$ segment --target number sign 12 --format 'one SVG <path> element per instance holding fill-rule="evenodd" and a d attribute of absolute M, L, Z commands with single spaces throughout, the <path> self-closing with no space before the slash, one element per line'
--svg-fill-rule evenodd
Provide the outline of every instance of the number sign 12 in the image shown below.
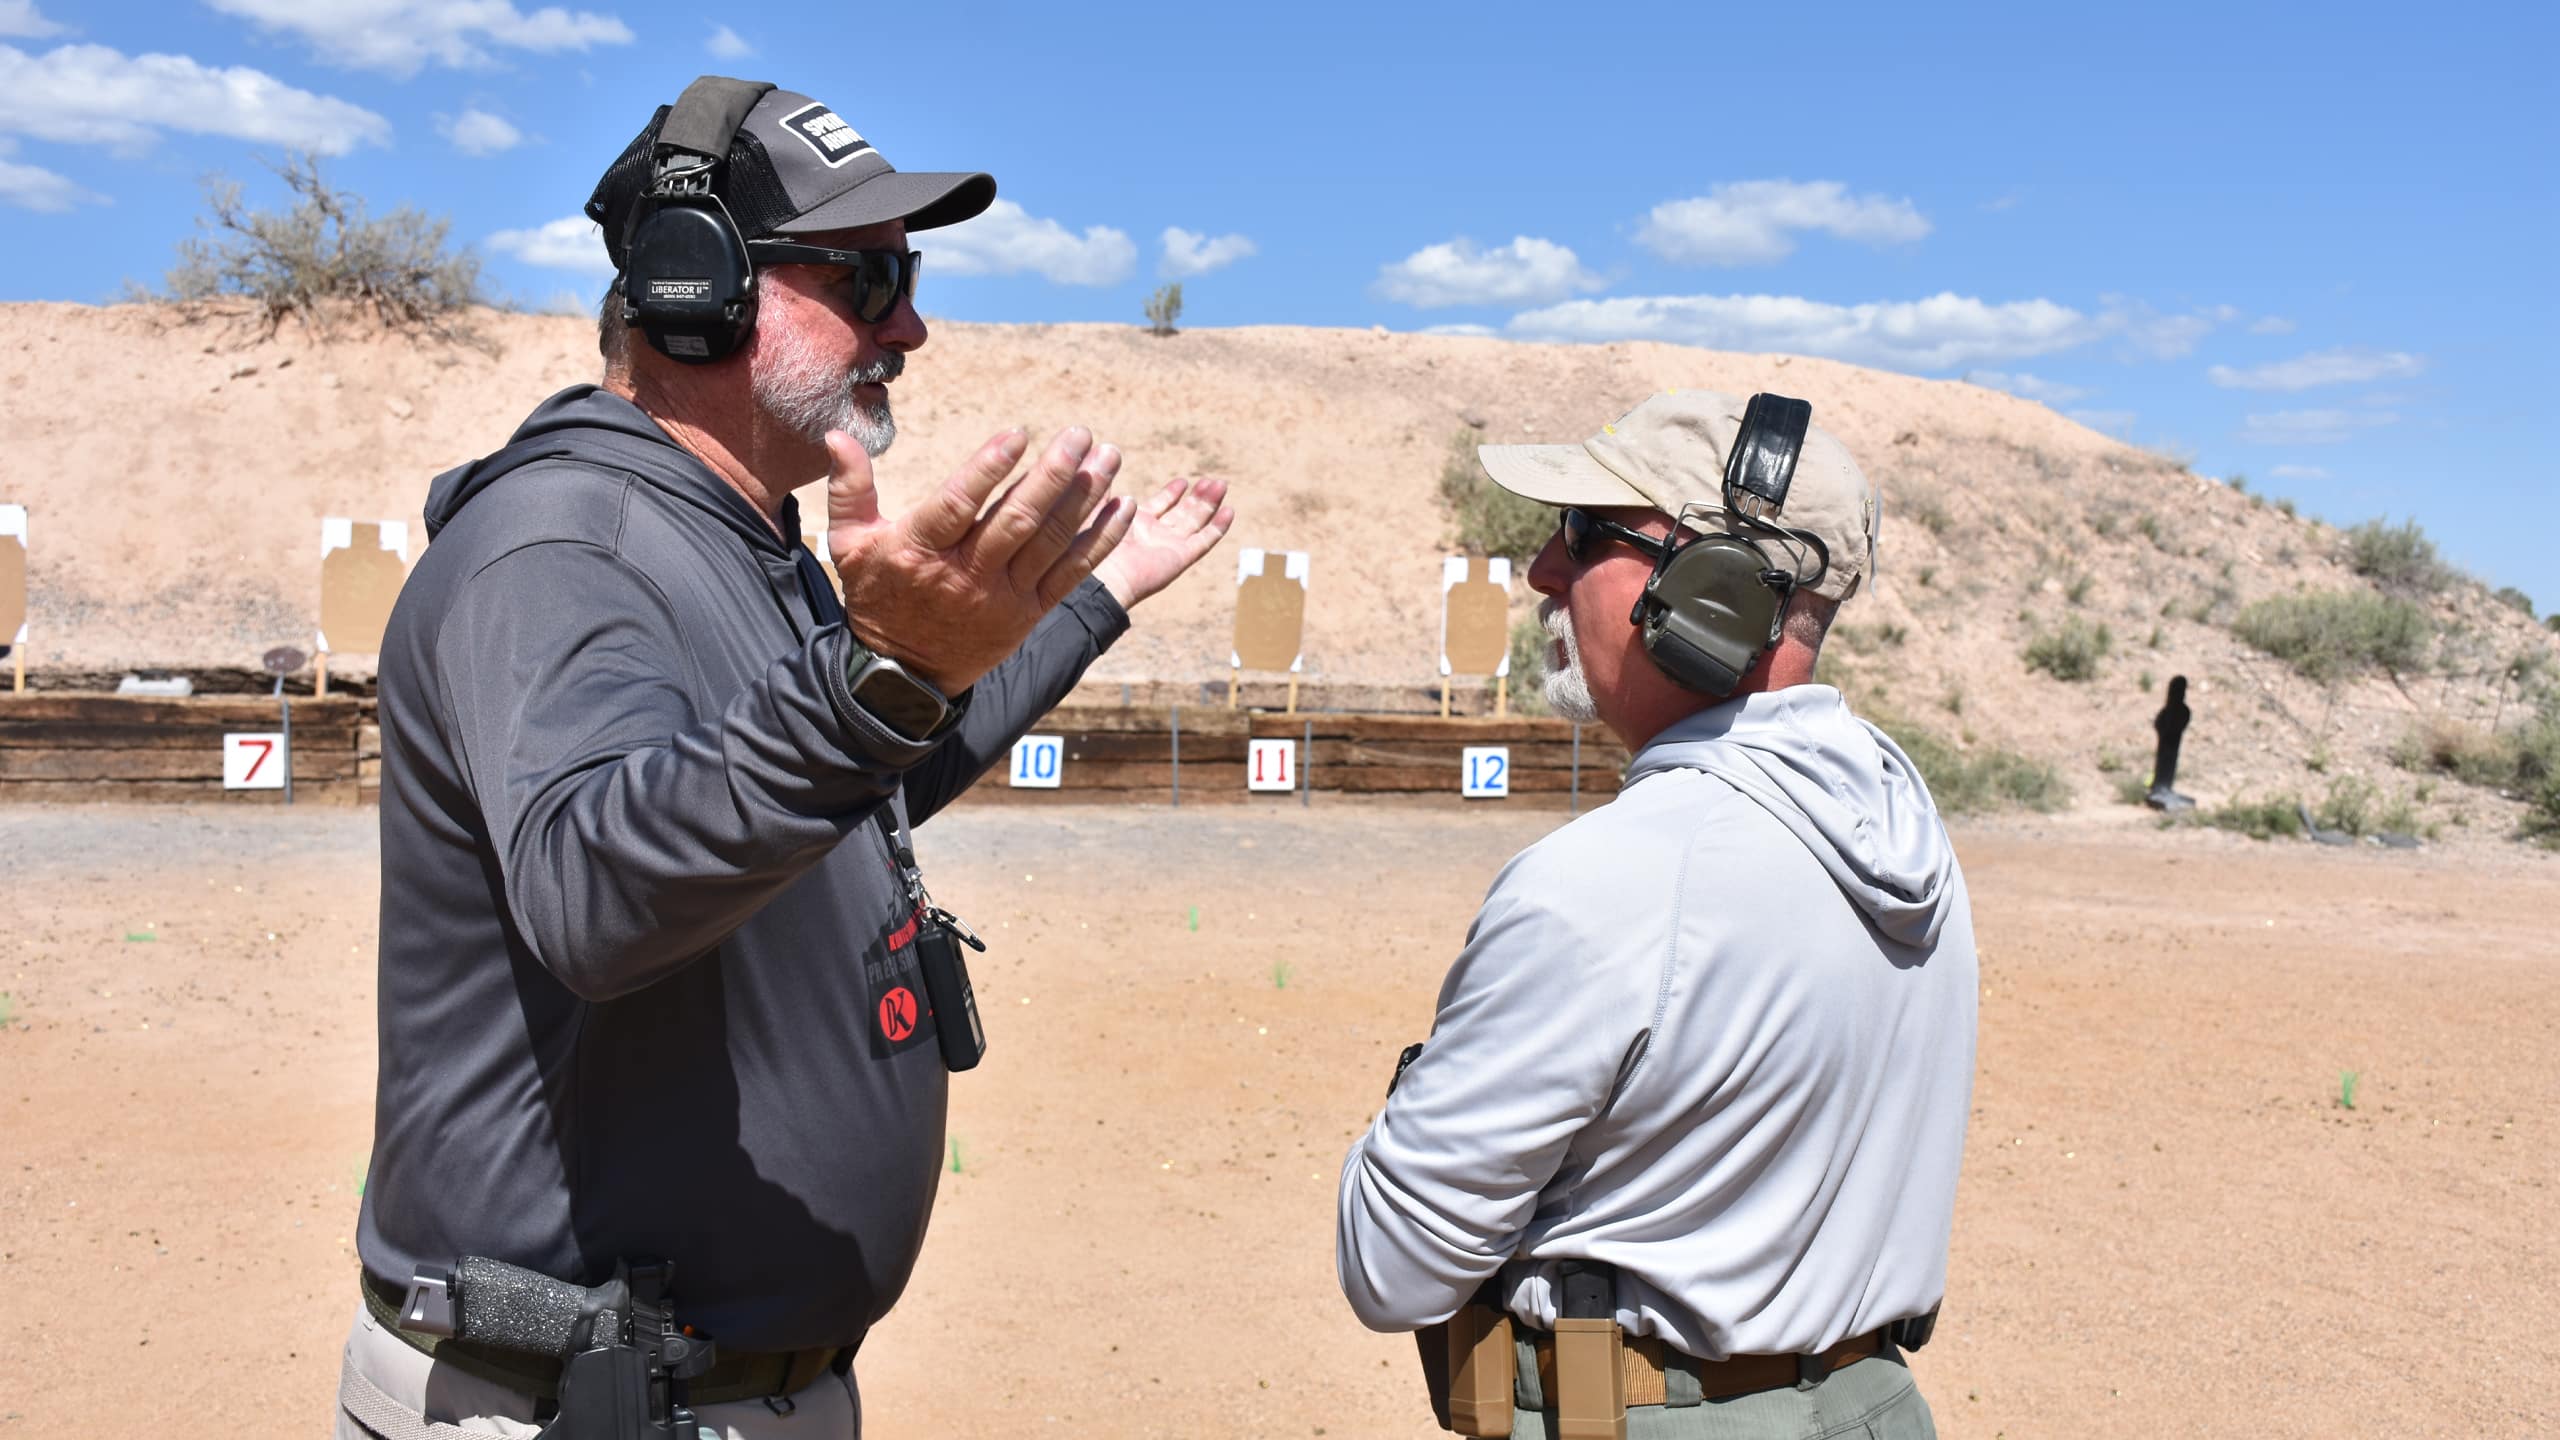
<path fill-rule="evenodd" d="M 1462 796 L 1469 798 L 1504 798 L 1508 796 L 1510 778 L 1507 747 L 1462 747 Z"/>
<path fill-rule="evenodd" d="M 1248 791 L 1286 791 L 1296 788 L 1295 756 L 1297 742 L 1284 738 L 1249 740 Z"/>
<path fill-rule="evenodd" d="M 1008 783 L 1014 788 L 1060 788 L 1063 763 L 1063 737 L 1052 735 L 1024 735 L 1013 745 Z"/>
<path fill-rule="evenodd" d="M 283 751 L 283 736 L 279 733 L 233 733 L 224 735 L 223 778 L 225 790 L 250 789 L 283 789 L 286 763 Z"/>

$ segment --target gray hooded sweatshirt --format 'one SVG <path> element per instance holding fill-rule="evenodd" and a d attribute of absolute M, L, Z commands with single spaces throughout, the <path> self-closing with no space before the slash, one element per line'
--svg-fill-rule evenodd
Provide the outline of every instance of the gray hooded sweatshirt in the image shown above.
<path fill-rule="evenodd" d="M 1498 1270 L 1510 1311 L 1542 1329 L 1558 1316 L 1558 1262 L 1595 1259 L 1618 1267 L 1617 1319 L 1699 1358 L 1811 1352 L 1930 1308 L 1940 1300 L 1973 1070 L 1978 978 L 1969 904 L 1958 863 L 1918 771 L 1888 737 L 1852 715 L 1831 687 L 1801 686 L 1721 703 L 1672 726 L 1635 756 L 1620 796 L 1522 852 L 1499 875 L 1441 992 L 1433 1034 L 1345 1165 L 1339 1193 L 1338 1275 L 1355 1312 L 1373 1329 L 1411 1329 L 1446 1318 Z"/>
<path fill-rule="evenodd" d="M 779 531 L 629 402 L 583 385 L 546 400 L 500 452 L 437 478 L 425 512 L 433 541 L 401 594 L 381 653 L 382 865 L 377 1122 L 358 1245 L 368 1272 L 404 1284 L 417 1264 L 477 1253 L 592 1285 L 626 1257 L 674 1260 L 679 1317 L 735 1350 L 855 1345 L 898 1297 L 920 1249 L 939 1173 L 947 1084 L 931 1015 L 883 1001 L 923 992 L 912 960 L 913 914 L 874 812 L 923 821 L 994 764 L 1127 625 L 1104 588 L 1088 581 L 973 690 L 965 717 L 937 746 L 914 746 L 874 723 L 846 695 L 844 613 L 786 501 Z"/>

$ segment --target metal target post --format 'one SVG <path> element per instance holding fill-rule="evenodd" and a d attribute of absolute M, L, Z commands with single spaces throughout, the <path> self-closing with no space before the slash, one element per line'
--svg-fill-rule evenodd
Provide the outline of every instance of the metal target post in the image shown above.
<path fill-rule="evenodd" d="M 1305 723 L 1300 770 L 1300 789 L 1302 808 L 1307 808 L 1310 804 L 1312 757 L 1312 721 Z"/>
<path fill-rule="evenodd" d="M 1171 761 L 1171 806 L 1178 809 L 1180 798 L 1180 745 L 1179 704 L 1170 707 Z"/>

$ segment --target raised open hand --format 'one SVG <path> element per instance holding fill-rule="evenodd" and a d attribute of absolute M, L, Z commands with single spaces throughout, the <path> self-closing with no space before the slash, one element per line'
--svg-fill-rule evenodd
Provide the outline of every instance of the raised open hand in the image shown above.
<path fill-rule="evenodd" d="M 1128 534 L 1140 507 L 1129 498 L 1106 498 L 1122 461 L 1116 446 L 1096 445 L 1083 426 L 1062 430 L 1026 473 L 989 506 L 1027 452 L 1027 434 L 1018 428 L 992 437 L 933 494 L 894 521 L 881 515 L 869 457 L 850 435 L 829 433 L 828 546 L 843 585 L 849 627 L 865 646 L 908 667 L 948 695 L 955 695 L 1013 652 L 1040 618 L 1077 586 Z"/>
<path fill-rule="evenodd" d="M 1235 519 L 1233 507 L 1225 503 L 1229 483 L 1221 477 L 1176 478 L 1140 505 L 1125 540 L 1094 571 L 1125 610 L 1161 590 L 1208 553 L 1227 533 Z"/>

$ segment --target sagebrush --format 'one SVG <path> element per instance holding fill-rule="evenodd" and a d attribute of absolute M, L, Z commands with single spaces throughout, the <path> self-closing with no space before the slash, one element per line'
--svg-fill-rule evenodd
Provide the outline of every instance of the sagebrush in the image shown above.
<path fill-rule="evenodd" d="M 180 242 L 178 263 L 166 276 L 168 297 L 186 303 L 241 297 L 254 303 L 264 334 L 271 336 L 289 318 L 324 332 L 338 312 L 357 312 L 392 330 L 452 341 L 481 343 L 466 317 L 471 306 L 484 303 L 480 259 L 468 248 L 449 245 L 450 221 L 405 206 L 375 218 L 362 198 L 329 184 L 315 155 L 296 151 L 272 166 L 294 198 L 284 211 L 250 208 L 239 183 L 217 175 L 205 181 L 207 213 L 198 220 L 201 233 Z"/>
<path fill-rule="evenodd" d="M 2308 678 L 2326 683 L 2375 665 L 2397 675 L 2422 666 L 2434 636 L 2434 626 L 2423 609 L 2408 599 L 2360 590 L 2273 595 L 2249 605 L 2233 622 L 2233 632 L 2244 641 L 2288 663 Z"/>
<path fill-rule="evenodd" d="M 1489 555 L 1510 557 L 1524 561 L 1536 555 L 1557 528 L 1558 511 L 1504 490 L 1483 473 L 1475 452 L 1479 438 L 1472 429 L 1461 429 L 1452 436 L 1439 478 L 1438 491 L 1456 523 L 1457 545 Z"/>

